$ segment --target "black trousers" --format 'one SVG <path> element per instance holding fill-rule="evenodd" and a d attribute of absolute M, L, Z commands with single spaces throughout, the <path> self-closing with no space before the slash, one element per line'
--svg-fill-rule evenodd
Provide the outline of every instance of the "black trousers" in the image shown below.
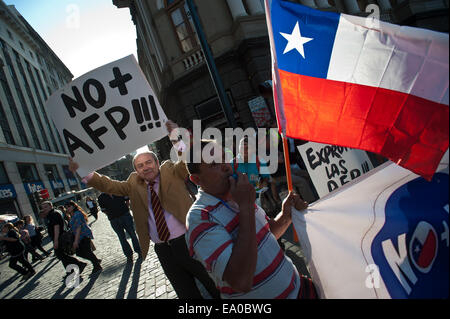
<path fill-rule="evenodd" d="M 197 278 L 207 290 L 214 299 L 220 299 L 220 294 L 213 281 L 202 264 L 196 260 L 190 257 L 184 235 L 183 235 L 166 243 L 155 244 L 155 251 L 163 269 L 174 289 L 180 299 L 202 299 L 203 297 L 198 289 L 194 278 Z"/>
<path fill-rule="evenodd" d="M 33 272 L 34 270 L 32 266 L 25 258 L 23 253 L 17 256 L 11 257 L 9 263 L 9 267 L 15 270 L 21 274 L 24 275 L 28 273 L 29 272 Z M 23 267 L 22 267 L 16 264 L 19 262 L 23 265 Z"/>
<path fill-rule="evenodd" d="M 55 255 L 62 263 L 67 273 L 67 266 L 71 264 L 77 265 L 79 268 L 82 264 L 82 262 L 75 258 L 67 254 L 59 247 L 55 251 Z"/>
<path fill-rule="evenodd" d="M 99 260 L 98 259 L 95 255 L 92 250 L 91 243 L 91 239 L 87 237 L 85 237 L 81 239 L 79 243 L 78 248 L 76 251 L 76 255 L 80 257 L 88 260 L 92 263 L 94 267 L 96 267 L 100 266 Z"/>

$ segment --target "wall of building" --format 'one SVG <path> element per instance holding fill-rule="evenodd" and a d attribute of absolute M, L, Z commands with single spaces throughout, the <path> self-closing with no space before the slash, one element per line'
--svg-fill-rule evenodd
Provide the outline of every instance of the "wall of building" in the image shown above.
<path fill-rule="evenodd" d="M 63 86 L 71 80 L 73 76 L 67 68 L 13 6 L 8 6 L 0 0 L 0 107 L 2 114 L 0 137 L 0 164 L 6 175 L 0 184 L 0 189 L 4 190 L 0 195 L 0 215 L 11 210 L 21 217 L 27 214 L 34 214 L 36 219 L 38 210 L 32 192 L 46 188 L 52 198 L 61 193 L 80 188 L 81 184 L 74 176 L 67 172 L 68 159 L 64 145 L 51 119 L 45 108 L 45 102 L 52 92 Z M 17 165 L 36 168 L 36 176 L 27 179 L 22 176 Z"/>

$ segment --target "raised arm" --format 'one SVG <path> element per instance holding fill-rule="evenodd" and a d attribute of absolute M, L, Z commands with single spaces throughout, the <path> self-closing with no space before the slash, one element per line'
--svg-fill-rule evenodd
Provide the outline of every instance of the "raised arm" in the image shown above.
<path fill-rule="evenodd" d="M 92 172 L 83 178 L 83 182 L 87 184 L 88 186 L 93 187 L 97 189 L 102 192 L 108 193 L 120 196 L 128 196 L 130 191 L 129 181 L 133 174 L 132 173 L 127 181 L 119 181 L 113 180 L 106 176 L 100 174 L 96 172 Z M 69 157 L 69 169 L 74 175 L 79 167 L 77 162 L 73 161 L 73 159 Z"/>

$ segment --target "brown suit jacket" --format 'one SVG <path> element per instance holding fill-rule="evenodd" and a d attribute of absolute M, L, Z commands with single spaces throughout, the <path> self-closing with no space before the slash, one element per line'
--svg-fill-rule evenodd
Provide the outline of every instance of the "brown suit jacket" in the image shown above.
<path fill-rule="evenodd" d="M 128 196 L 130 199 L 131 208 L 141 249 L 143 259 L 145 260 L 149 249 L 150 237 L 148 223 L 149 212 L 148 201 L 148 191 L 146 182 L 135 172 L 132 172 L 126 181 L 119 181 L 113 180 L 106 176 L 95 173 L 87 184 L 103 192 L 114 194 L 120 196 Z M 185 183 L 188 173 L 184 162 L 180 161 L 175 163 L 171 161 L 164 161 L 160 167 L 159 197 L 163 208 L 177 218 L 181 223 L 186 224 L 186 216 L 193 202 L 186 187 Z"/>

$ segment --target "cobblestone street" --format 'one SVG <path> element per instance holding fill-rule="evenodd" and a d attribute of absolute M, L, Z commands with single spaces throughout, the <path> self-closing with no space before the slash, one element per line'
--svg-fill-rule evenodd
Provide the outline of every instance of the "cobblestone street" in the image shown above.
<path fill-rule="evenodd" d="M 100 212 L 97 222 L 92 216 L 88 218 L 95 237 L 94 241 L 96 248 L 95 254 L 102 260 L 103 271 L 91 277 L 92 266 L 89 262 L 80 258 L 83 262 L 88 262 L 88 265 L 81 275 L 78 287 L 67 286 L 63 279 L 65 273 L 61 262 L 54 257 L 52 246 L 47 236 L 44 237 L 44 248 L 51 252 L 51 256 L 33 264 L 36 274 L 25 281 L 13 270 L 8 267 L 9 257 L 4 257 L 0 262 L 0 299 L 177 299 L 176 293 L 163 271 L 153 248 L 152 242 L 147 258 L 142 262 L 136 258 L 138 254 L 134 254 L 134 264 L 127 263 L 116 235 L 112 229 L 106 216 Z M 290 227 L 283 240 L 286 248 L 286 253 L 293 261 L 301 273 L 306 274 L 306 270 L 299 247 L 289 240 L 292 236 Z M 204 289 L 200 286 L 202 292 L 209 298 Z"/>

